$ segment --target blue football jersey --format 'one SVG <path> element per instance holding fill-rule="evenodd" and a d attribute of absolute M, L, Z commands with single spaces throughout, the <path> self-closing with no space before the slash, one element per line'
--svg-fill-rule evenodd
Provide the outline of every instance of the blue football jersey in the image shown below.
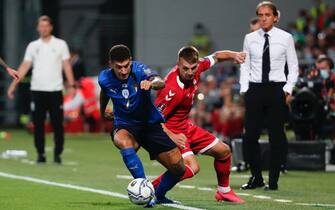
<path fill-rule="evenodd" d="M 136 61 L 132 61 L 131 71 L 128 79 L 124 80 L 119 80 L 114 73 L 112 69 L 108 68 L 101 71 L 99 75 L 98 81 L 101 88 L 108 97 L 112 100 L 113 104 L 113 110 L 115 119 L 114 121 L 115 125 L 143 125 L 164 122 L 164 117 L 158 110 L 152 101 L 150 91 L 147 91 L 140 89 L 140 84 L 142 80 L 146 80 L 153 76 L 158 74 L 149 68 L 145 65 Z"/>

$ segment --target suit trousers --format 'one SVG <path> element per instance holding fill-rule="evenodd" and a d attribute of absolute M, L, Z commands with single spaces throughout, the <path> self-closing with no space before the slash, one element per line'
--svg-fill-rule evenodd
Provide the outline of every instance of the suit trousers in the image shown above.
<path fill-rule="evenodd" d="M 248 151 L 247 153 L 252 176 L 262 180 L 260 146 L 258 142 L 263 127 L 267 128 L 269 136 L 270 149 L 269 182 L 270 185 L 277 185 L 279 177 L 281 164 L 283 163 L 286 158 L 287 139 L 285 134 L 284 125 L 288 115 L 288 109 L 285 100 L 285 94 L 282 88 L 286 84 L 281 82 L 269 82 L 267 83 L 249 83 L 249 88 L 245 95 L 245 105 L 246 109 L 245 124 L 245 145 Z"/>

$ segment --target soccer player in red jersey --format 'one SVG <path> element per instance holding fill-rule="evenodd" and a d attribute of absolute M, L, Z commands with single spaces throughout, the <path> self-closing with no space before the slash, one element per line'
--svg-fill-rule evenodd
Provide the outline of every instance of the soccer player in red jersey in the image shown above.
<path fill-rule="evenodd" d="M 227 60 L 233 60 L 239 64 L 244 62 L 245 56 L 244 52 L 224 51 L 218 51 L 204 58 L 199 58 L 198 50 L 192 46 L 185 46 L 179 50 L 177 64 L 165 78 L 166 85 L 164 89 L 160 90 L 157 94 L 157 98 L 155 104 L 165 117 L 166 121 L 163 126 L 165 131 L 178 146 L 182 153 L 187 170 L 181 180 L 194 176 L 200 170 L 195 154 L 204 154 L 214 157 L 214 166 L 217 176 L 218 185 L 215 197 L 217 201 L 228 201 L 236 203 L 245 203 L 242 199 L 238 197 L 230 187 L 229 183 L 229 179 L 231 164 L 231 152 L 228 146 L 210 133 L 192 123 L 189 119 L 189 115 L 193 102 L 193 98 L 197 90 L 201 73 L 211 68 L 215 63 Z M 154 186 L 157 186 L 164 175 L 164 173 L 153 181 Z"/>

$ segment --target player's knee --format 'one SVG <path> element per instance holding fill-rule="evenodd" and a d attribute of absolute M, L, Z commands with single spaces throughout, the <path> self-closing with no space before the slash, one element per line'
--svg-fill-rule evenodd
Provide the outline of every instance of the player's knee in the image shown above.
<path fill-rule="evenodd" d="M 229 146 L 230 145 L 228 145 L 224 143 L 220 143 L 220 144 L 219 148 L 217 152 L 217 156 L 214 158 L 219 159 L 223 160 L 226 159 L 231 156 L 231 150 Z"/>
<path fill-rule="evenodd" d="M 223 149 L 223 153 L 225 157 L 227 157 L 231 155 L 231 150 L 229 146 L 230 145 L 224 144 L 222 145 L 224 145 Z"/>
<path fill-rule="evenodd" d="M 114 138 L 114 141 L 113 142 L 116 147 L 120 149 L 130 148 L 132 147 L 136 149 L 137 148 L 137 144 L 130 140 L 126 139 Z"/>
<path fill-rule="evenodd" d="M 190 167 L 190 168 L 192 171 L 194 175 L 198 173 L 200 170 L 200 165 L 196 162 L 190 162 L 186 164 Z"/>
<path fill-rule="evenodd" d="M 185 163 L 184 165 L 183 159 L 181 159 L 176 163 L 171 164 L 171 165 L 168 170 L 177 177 L 182 177 L 184 175 L 186 168 Z"/>
<path fill-rule="evenodd" d="M 194 176 L 195 175 L 200 171 L 200 166 L 197 164 L 191 167 L 191 168 L 193 172 Z"/>

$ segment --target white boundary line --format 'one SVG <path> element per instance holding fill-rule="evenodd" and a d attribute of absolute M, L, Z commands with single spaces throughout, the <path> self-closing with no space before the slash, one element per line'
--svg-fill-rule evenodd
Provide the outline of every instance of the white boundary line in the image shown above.
<path fill-rule="evenodd" d="M 290 203 L 294 205 L 303 206 L 307 206 L 326 207 L 335 207 L 335 204 L 331 204 L 313 203 L 296 203 L 291 200 L 285 199 L 276 199 L 269 196 L 263 195 L 258 195 L 254 194 L 244 193 L 237 192 L 236 194 L 242 196 L 252 196 L 253 198 L 265 200 L 269 200 L 281 203 Z M 187 185 L 177 184 L 177 187 L 185 189 L 196 189 L 200 191 L 214 191 L 216 190 L 212 188 L 202 187 L 198 187 L 191 185 Z M 127 175 L 117 175 L 116 177 L 120 179 L 126 179 L 131 180 L 132 178 L 131 176 Z M 149 176 L 148 177 L 154 178 L 157 176 Z"/>
<path fill-rule="evenodd" d="M 27 181 L 35 183 L 43 184 L 47 185 L 60 187 L 77 190 L 82 191 L 95 193 L 124 199 L 128 199 L 128 196 L 120 193 L 112 192 L 104 190 L 97 189 L 86 187 L 75 185 L 62 183 L 45 180 L 31 177 L 27 176 L 22 176 L 1 172 L 0 171 L 0 176 L 3 177 L 14 179 Z M 205 210 L 203 209 L 177 204 L 164 204 L 164 206 L 167 206 L 179 209 L 190 210 Z"/>

